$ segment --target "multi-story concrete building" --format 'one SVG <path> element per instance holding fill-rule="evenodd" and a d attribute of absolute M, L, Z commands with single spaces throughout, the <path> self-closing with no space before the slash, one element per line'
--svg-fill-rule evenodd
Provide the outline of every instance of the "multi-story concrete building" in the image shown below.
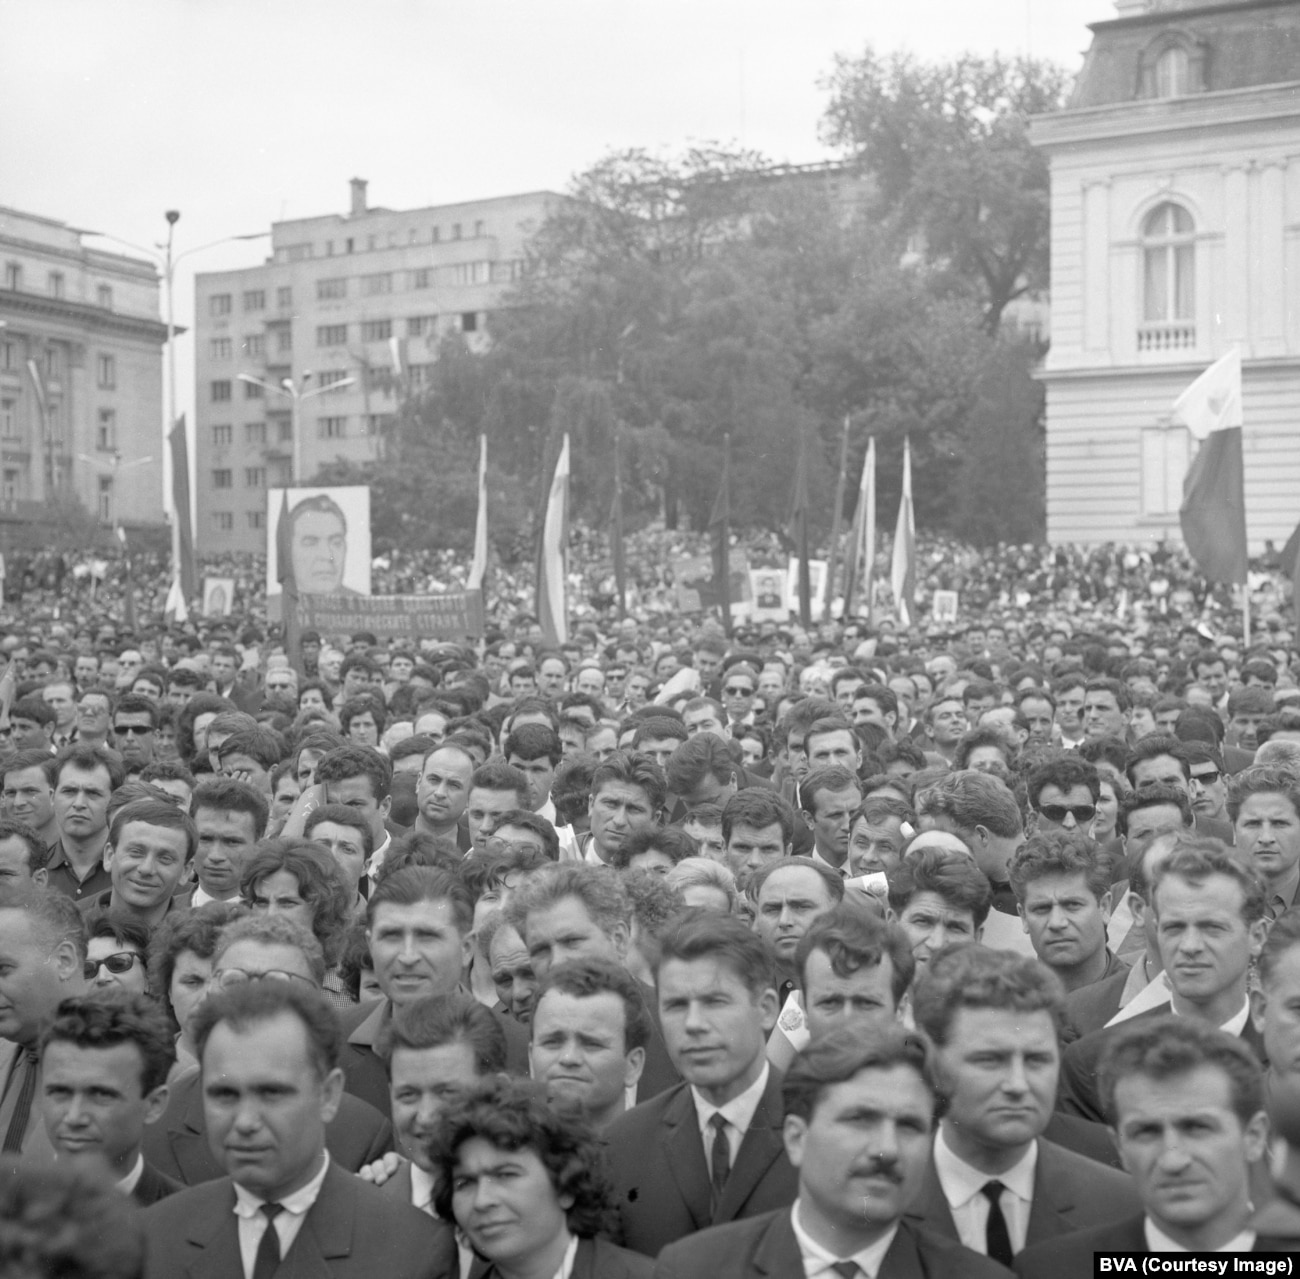
<path fill-rule="evenodd" d="M 1170 419 L 1174 398 L 1210 363 L 1237 345 L 1243 357 L 1245 489 L 1250 545 L 1288 537 L 1300 516 L 1300 64 L 1300 0 L 1117 0 L 1117 17 L 1092 25 L 1093 39 L 1067 110 L 1035 120 L 1032 135 L 1051 161 L 1051 349 L 1044 372 L 1047 394 L 1047 525 L 1050 540 L 1089 542 L 1180 538 L 1178 512 L 1193 442 Z"/>
<path fill-rule="evenodd" d="M 103 522 L 138 526 L 162 524 L 162 348 L 168 333 L 159 316 L 159 277 L 152 262 L 85 246 L 80 232 L 59 221 L 0 207 L 0 505 L 0 512 L 40 518 L 58 495 L 74 495 Z"/>
<path fill-rule="evenodd" d="M 447 332 L 462 332 L 473 348 L 486 340 L 486 318 L 520 275 L 528 241 L 563 196 L 542 192 L 401 211 L 368 207 L 364 180 L 352 180 L 350 213 L 274 223 L 270 259 L 254 268 L 198 275 L 196 282 L 196 545 L 202 553 L 261 550 L 265 545 L 267 490 L 295 479 L 310 480 L 322 464 L 338 459 L 362 462 L 375 458 L 403 396 L 420 387 Z M 240 379 L 242 374 L 279 389 L 290 378 L 295 395 Z"/>

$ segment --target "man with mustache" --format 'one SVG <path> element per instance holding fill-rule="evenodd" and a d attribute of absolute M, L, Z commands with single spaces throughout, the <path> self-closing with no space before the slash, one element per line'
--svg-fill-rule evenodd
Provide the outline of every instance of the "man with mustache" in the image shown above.
<path fill-rule="evenodd" d="M 896 1279 L 919 1275 L 932 1279 L 990 1279 L 1008 1274 L 1001 1265 L 904 1218 L 907 1207 L 921 1191 L 941 1100 L 926 1039 L 899 1026 L 844 1027 L 816 1040 L 796 1057 L 783 1083 L 785 1154 L 798 1173 L 797 1197 L 792 1205 L 702 1231 L 663 1249 L 654 1272 L 656 1279 L 756 1279 L 760 1276 L 813 1279 L 836 1275 Z"/>

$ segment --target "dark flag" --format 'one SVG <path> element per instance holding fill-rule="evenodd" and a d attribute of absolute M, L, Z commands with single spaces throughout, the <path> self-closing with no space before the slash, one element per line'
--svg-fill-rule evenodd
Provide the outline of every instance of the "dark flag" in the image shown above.
<path fill-rule="evenodd" d="M 1295 611 L 1297 631 L 1300 631 L 1300 525 L 1297 525 L 1281 552 L 1280 565 L 1282 571 L 1293 584 L 1293 607 Z"/>
<path fill-rule="evenodd" d="M 292 526 L 287 488 L 282 491 L 282 501 L 276 528 L 277 577 L 281 587 L 281 613 L 286 655 L 292 667 L 303 676 L 301 655 L 301 626 L 298 607 L 299 595 L 293 563 Z"/>
<path fill-rule="evenodd" d="M 840 540 L 847 473 L 850 420 L 846 414 L 844 422 L 840 460 L 833 510 L 832 527 L 826 575 L 823 619 L 831 620 Z M 844 596 L 845 602 L 845 616 L 847 616 L 848 588 L 846 583 Z"/>
<path fill-rule="evenodd" d="M 175 423 L 169 435 L 172 463 L 172 484 L 173 514 L 176 524 L 173 546 L 176 562 L 173 566 L 173 578 L 179 582 L 180 594 L 186 604 L 195 597 L 197 590 L 197 571 L 192 528 L 192 513 L 185 418 L 183 414 Z"/>
<path fill-rule="evenodd" d="M 732 633 L 730 590 L 730 568 L 731 466 L 730 437 L 727 433 L 724 437 L 723 464 L 720 483 L 711 514 L 709 524 L 712 540 L 714 589 L 717 595 L 724 631 L 729 637 Z"/>
<path fill-rule="evenodd" d="M 809 515 L 807 433 L 801 425 L 800 432 L 789 531 L 798 561 L 798 597 L 801 624 L 806 628 L 811 627 L 811 590 L 809 556 Z"/>
<path fill-rule="evenodd" d="M 124 556 L 124 598 L 123 621 L 126 628 L 133 634 L 137 628 L 136 593 L 132 558 L 125 530 L 119 522 L 115 529 L 115 534 L 122 548 Z"/>

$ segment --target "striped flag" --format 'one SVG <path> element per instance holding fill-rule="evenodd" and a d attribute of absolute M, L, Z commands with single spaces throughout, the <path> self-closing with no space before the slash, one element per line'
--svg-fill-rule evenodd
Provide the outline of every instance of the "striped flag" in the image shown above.
<path fill-rule="evenodd" d="M 293 531 L 287 487 L 282 490 L 281 506 L 276 528 L 277 577 L 281 587 L 281 613 L 285 650 L 291 666 L 302 675 L 299 605 L 299 594 L 293 560 Z"/>
<path fill-rule="evenodd" d="M 1300 524 L 1298 524 L 1285 545 L 1280 556 L 1280 566 L 1282 571 L 1293 584 L 1293 607 L 1295 612 L 1297 629 L 1300 630 Z"/>
<path fill-rule="evenodd" d="M 873 435 L 869 441 L 861 475 L 860 486 L 846 569 L 843 616 L 850 616 L 857 586 L 861 579 L 866 613 L 870 613 L 872 577 L 876 544 L 876 453 L 875 440 Z"/>
<path fill-rule="evenodd" d="M 900 621 L 905 626 L 912 625 L 915 602 L 916 570 L 915 525 L 913 502 L 910 439 L 905 438 L 905 443 L 902 490 L 895 535 L 891 572 L 891 584 Z"/>
<path fill-rule="evenodd" d="M 1180 522 L 1187 549 L 1207 579 L 1217 582 L 1245 585 L 1247 578 L 1247 545 L 1242 442 L 1242 376 L 1240 350 L 1235 348 L 1200 375 L 1176 400 L 1173 407 L 1172 421 L 1185 427 L 1201 443 L 1185 477 Z"/>
<path fill-rule="evenodd" d="M 474 555 L 467 582 L 467 589 L 473 590 L 481 589 L 487 566 L 488 548 L 487 473 L 487 446 L 486 433 L 480 434 L 480 453 L 478 479 L 478 501 Z"/>
<path fill-rule="evenodd" d="M 542 529 L 538 563 L 536 606 L 538 620 L 548 645 L 567 643 L 567 579 L 568 497 L 570 470 L 570 438 L 565 432 L 550 484 Z"/>

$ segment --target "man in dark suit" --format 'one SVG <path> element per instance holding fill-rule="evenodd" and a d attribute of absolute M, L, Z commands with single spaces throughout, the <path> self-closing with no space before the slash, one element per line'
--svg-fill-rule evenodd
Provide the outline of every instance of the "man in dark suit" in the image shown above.
<path fill-rule="evenodd" d="M 203 1078 L 208 1133 L 228 1175 L 164 1199 L 143 1214 L 146 1242 L 145 1279 L 172 1279 L 179 1275 L 270 1275 L 279 1272 L 356 1279 L 445 1279 L 456 1271 L 456 1249 L 451 1230 L 407 1205 L 396 1203 L 333 1164 L 325 1149 L 325 1125 L 336 1112 L 342 1093 L 337 1019 L 318 991 L 299 981 L 258 980 L 227 987 L 204 1003 L 195 1015 L 195 1036 Z"/>
<path fill-rule="evenodd" d="M 964 1244 L 1007 1265 L 1025 1246 L 1131 1213 L 1140 1205 L 1130 1177 L 1043 1138 L 1052 1116 L 1059 1070 L 1063 993 L 1055 974 L 1033 959 L 975 945 L 942 952 L 931 961 L 916 985 L 913 1007 L 917 1024 L 935 1043 L 935 1074 L 947 1104 L 926 1169 L 920 1196 L 907 1208 L 906 1219 Z"/>
<path fill-rule="evenodd" d="M 783 1148 L 780 1077 L 767 1063 L 764 1043 L 777 1015 L 773 959 L 768 945 L 740 921 L 695 909 L 679 919 L 663 933 L 657 972 L 660 1014 L 668 1052 L 686 1082 L 640 1104 L 614 1121 L 606 1131 L 617 1202 L 627 1246 L 652 1257 L 670 1243 L 707 1226 L 786 1207 L 796 1194 L 796 1176 Z"/>
<path fill-rule="evenodd" d="M 1024 1279 L 1065 1279 L 1094 1273 L 1094 1254 L 1099 1251 L 1155 1252 L 1273 1251 L 1282 1243 L 1252 1229 L 1251 1170 L 1265 1156 L 1268 1127 L 1258 1060 L 1241 1039 L 1191 1017 L 1167 1017 L 1140 1018 L 1120 1027 L 1102 1064 L 1101 1093 L 1114 1124 L 1122 1160 L 1141 1196 L 1144 1213 L 1087 1229 L 1029 1248 L 1016 1259 L 1015 1270 Z"/>
<path fill-rule="evenodd" d="M 176 1055 L 171 1030 L 157 1004 L 139 995 L 102 991 L 61 1001 L 41 1040 L 42 1093 L 39 1104 L 47 1136 L 60 1161 L 110 1175 L 122 1191 L 144 1207 L 183 1188 L 147 1163 L 142 1152 L 143 1130 L 159 1120 L 167 1099 L 167 1076 Z"/>
<path fill-rule="evenodd" d="M 213 985 L 218 989 L 236 985 L 278 980 L 320 990 L 326 966 L 318 941 L 302 927 L 282 915 L 257 915 L 235 920 L 222 931 L 213 958 Z M 174 1081 L 163 1117 L 145 1131 L 144 1148 L 146 1158 L 164 1173 L 190 1186 L 222 1177 L 225 1167 L 212 1147 L 199 1074 L 192 1073 Z M 331 1114 L 325 1126 L 325 1144 L 335 1163 L 349 1171 L 356 1171 L 393 1148 L 393 1130 L 385 1116 L 360 1099 L 347 1094 Z"/>
<path fill-rule="evenodd" d="M 845 1025 L 817 1039 L 795 1058 L 782 1088 L 785 1116 L 782 1141 L 798 1177 L 795 1203 L 749 1219 L 716 1226 L 665 1247 L 654 1270 L 655 1279 L 794 1279 L 835 1274 L 894 1279 L 995 1279 L 1008 1271 L 991 1260 L 905 1219 L 904 1212 L 922 1188 L 940 1098 L 924 1037 L 884 1023 L 871 1029 Z"/>
<path fill-rule="evenodd" d="M 536 871 L 513 893 L 507 915 L 527 947 L 535 976 L 544 981 L 552 965 L 579 958 L 602 959 L 625 965 L 631 941 L 632 906 L 616 877 L 593 865 L 568 862 Z M 651 1024 L 651 1032 L 645 1044 L 644 1066 L 637 1084 L 636 1100 L 640 1103 L 676 1085 L 681 1077 L 670 1058 L 659 1022 L 657 997 L 653 986 L 637 985 Z M 606 804 L 633 784 L 619 783 L 617 775 L 607 778 L 599 799 Z M 601 765 L 601 770 L 628 772 L 628 765 L 616 759 Z M 630 757 L 643 763 L 632 766 L 633 770 L 655 767 L 643 756 Z"/>
<path fill-rule="evenodd" d="M 418 865 L 393 872 L 379 882 L 367 902 L 367 933 L 376 979 L 385 999 L 361 1005 L 341 1018 L 345 1041 L 341 1062 L 348 1091 L 388 1116 L 390 1109 L 388 1069 L 376 1049 L 394 1010 L 423 997 L 457 991 L 472 952 L 473 899 L 459 878 L 446 870 Z M 522 1076 L 528 1072 L 528 1030 L 511 1017 L 493 1011 L 507 1042 L 507 1069 Z"/>
<path fill-rule="evenodd" d="M 1247 993 L 1250 964 L 1259 953 L 1266 935 L 1264 889 L 1247 866 L 1216 840 L 1183 835 L 1168 859 L 1155 867 L 1151 897 L 1161 957 L 1171 998 L 1133 1016 L 1132 1021 L 1147 1020 L 1170 1012 L 1225 1029 L 1259 1049 L 1260 1039 L 1250 1021 Z M 1106 1119 L 1098 1088 L 1098 1068 L 1106 1050 L 1124 1022 L 1086 1035 L 1068 1046 L 1064 1055 L 1058 1105 L 1065 1113 L 1105 1123 Z"/>

